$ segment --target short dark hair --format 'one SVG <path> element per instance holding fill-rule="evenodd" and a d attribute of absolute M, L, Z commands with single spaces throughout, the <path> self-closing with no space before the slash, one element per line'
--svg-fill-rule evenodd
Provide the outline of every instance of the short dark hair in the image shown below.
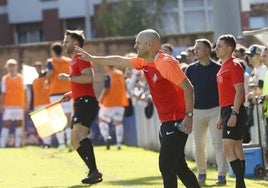
<path fill-rule="evenodd" d="M 85 37 L 83 31 L 84 30 L 67 30 L 65 34 L 66 36 L 70 36 L 71 38 L 75 40 L 79 43 L 79 47 L 83 47 L 85 39 Z"/>
<path fill-rule="evenodd" d="M 246 51 L 246 47 L 242 45 L 238 44 L 236 46 L 236 50 L 240 52 L 240 53 L 244 55 L 245 51 Z"/>
<path fill-rule="evenodd" d="M 215 48 L 212 48 L 211 52 L 210 53 L 210 57 L 215 60 L 218 60 L 219 58 L 217 56 Z"/>
<path fill-rule="evenodd" d="M 194 46 L 189 46 L 186 50 L 186 52 L 190 52 L 194 53 L 194 48 L 195 50 Z"/>
<path fill-rule="evenodd" d="M 201 38 L 203 39 L 199 39 L 195 40 L 196 43 L 201 42 L 203 44 L 204 44 L 205 47 L 209 48 L 210 52 L 212 50 L 212 46 L 211 42 L 207 39 Z"/>
<path fill-rule="evenodd" d="M 54 53 L 55 52 L 56 55 L 61 55 L 62 53 L 62 49 L 63 51 L 61 43 L 57 42 L 56 42 L 52 44 L 51 49 Z"/>
<path fill-rule="evenodd" d="M 161 48 L 166 48 L 171 52 L 173 52 L 173 47 L 174 49 L 173 45 L 172 45 L 169 43 L 165 43 L 161 45 Z"/>
<path fill-rule="evenodd" d="M 225 35 L 221 35 L 218 40 L 223 40 L 227 46 L 233 47 L 232 48 L 233 52 L 236 48 L 236 40 L 234 36 L 230 34 L 223 34 Z"/>

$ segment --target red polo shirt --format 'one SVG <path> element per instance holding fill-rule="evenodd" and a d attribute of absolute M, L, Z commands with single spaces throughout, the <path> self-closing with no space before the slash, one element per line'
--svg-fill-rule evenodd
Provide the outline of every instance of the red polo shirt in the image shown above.
<path fill-rule="evenodd" d="M 163 52 L 159 50 L 159 52 L 154 61 L 155 62 L 147 62 L 142 58 L 135 58 L 131 60 L 131 63 L 134 68 L 138 70 L 143 70 L 152 96 L 152 98 L 158 112 L 159 118 L 161 122 L 165 122 L 174 120 L 183 119 L 185 116 L 186 111 L 185 106 L 184 93 L 182 89 L 178 85 L 185 79 L 185 75 L 179 67 L 179 63 L 174 58 Z"/>
<path fill-rule="evenodd" d="M 221 107 L 224 107 L 229 106 L 234 104 L 235 93 L 236 93 L 234 85 L 237 84 L 244 84 L 244 71 L 241 64 L 236 59 L 232 58 L 229 59 L 229 60 L 223 63 L 218 73 L 217 74 L 217 81 L 219 96 L 219 103 Z M 245 98 L 244 96 L 242 103 L 246 102 L 245 101 Z"/>
<path fill-rule="evenodd" d="M 73 82 L 71 82 L 71 84 L 72 96 L 74 100 L 80 97 L 86 96 L 90 96 L 95 97 L 95 93 L 93 88 L 93 84 L 91 83 L 82 84 Z M 70 71 L 70 75 L 73 76 L 80 76 L 82 71 L 87 68 L 92 68 L 93 66 L 94 65 L 90 62 L 84 61 L 77 58 L 80 56 L 76 55 L 73 59 L 71 63 Z"/>

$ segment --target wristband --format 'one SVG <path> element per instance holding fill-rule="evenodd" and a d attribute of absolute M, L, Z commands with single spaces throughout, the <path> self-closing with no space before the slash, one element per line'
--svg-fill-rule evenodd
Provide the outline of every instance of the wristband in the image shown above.
<path fill-rule="evenodd" d="M 233 110 L 231 114 L 232 115 L 236 115 L 236 116 L 240 113 Z"/>
<path fill-rule="evenodd" d="M 68 81 L 71 81 L 72 76 L 70 75 L 69 74 Z"/>

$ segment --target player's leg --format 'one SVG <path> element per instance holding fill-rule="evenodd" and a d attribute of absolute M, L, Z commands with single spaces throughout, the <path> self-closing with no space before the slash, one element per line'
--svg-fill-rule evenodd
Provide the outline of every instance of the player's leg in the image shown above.
<path fill-rule="evenodd" d="M 114 115 L 113 110 L 113 108 L 109 108 L 102 106 L 101 106 L 99 110 L 99 116 L 98 114 L 99 120 L 99 129 L 102 136 L 106 144 L 106 148 L 110 150 L 111 138 L 109 131 L 109 121 L 110 123 L 112 118 L 110 118 Z"/>
<path fill-rule="evenodd" d="M 22 142 L 22 138 L 24 134 L 23 121 L 24 117 L 24 113 L 22 108 L 17 108 L 19 109 L 12 109 L 13 113 L 12 113 L 14 117 L 13 116 L 15 128 L 15 147 L 21 147 Z"/>
<path fill-rule="evenodd" d="M 163 182 L 164 188 L 176 188 L 177 186 L 177 179 L 175 169 L 174 170 L 175 166 L 174 158 L 177 156 L 174 156 L 174 147 L 174 141 L 173 141 L 176 133 L 175 128 L 172 124 L 171 126 L 168 122 L 166 122 L 161 125 L 159 133 L 160 143 L 161 144 L 159 158 L 159 167 L 163 180 Z"/>
<path fill-rule="evenodd" d="M 68 101 L 70 102 L 66 102 L 62 103 L 62 106 L 67 119 L 67 124 L 65 130 L 64 129 L 66 141 L 66 145 L 68 149 L 68 151 L 72 151 L 71 142 L 71 131 L 70 126 L 71 122 L 71 118 L 73 110 L 73 100 Z"/>
<path fill-rule="evenodd" d="M 230 139 L 223 139 L 223 144 L 224 152 L 236 177 L 236 187 L 243 188 L 245 187 L 244 176 L 243 168 L 241 164 L 241 161 L 237 156 L 235 152 L 237 145 L 239 141 L 234 140 Z"/>
<path fill-rule="evenodd" d="M 21 147 L 22 139 L 23 131 L 22 124 L 22 120 L 16 120 L 14 121 L 15 127 L 15 147 Z"/>
<path fill-rule="evenodd" d="M 207 110 L 202 110 L 194 109 L 193 113 L 195 114 L 193 117 L 193 133 L 195 160 L 197 165 L 198 175 L 198 179 L 199 183 L 205 183 L 206 179 L 207 166 L 206 155 L 206 147 L 207 137 L 208 121 Z"/>
<path fill-rule="evenodd" d="M 12 123 L 12 111 L 11 113 L 10 108 L 5 108 L 2 116 L 3 126 L 1 132 L 1 148 L 5 148 L 7 144 L 9 136 L 9 129 Z"/>
<path fill-rule="evenodd" d="M 209 110 L 209 130 L 213 147 L 214 147 L 216 162 L 218 170 L 218 178 L 216 182 L 218 184 L 226 184 L 226 175 L 228 168 L 227 161 L 225 155 L 223 151 L 222 144 L 222 129 L 218 129 L 216 126 L 216 121 L 217 121 L 220 109 L 221 108 L 217 107 Z"/>
<path fill-rule="evenodd" d="M 43 148 L 47 148 L 51 147 L 52 143 L 52 137 L 50 136 L 47 137 L 42 139 L 43 143 L 43 147 L 42 145 Z"/>
<path fill-rule="evenodd" d="M 98 111 L 98 103 L 96 99 L 94 98 L 80 98 L 75 101 L 74 106 L 74 114 L 72 119 L 71 134 L 71 142 L 73 147 L 78 153 L 87 166 L 89 170 L 88 176 L 82 180 L 82 183 L 86 183 L 90 184 L 97 183 L 102 181 L 102 174 L 98 171 L 96 163 L 95 156 L 92 143 L 88 136 L 90 129 L 90 127 L 92 123 L 97 115 Z"/>
<path fill-rule="evenodd" d="M 66 113 L 65 116 L 66 114 L 67 121 L 67 125 L 65 129 L 66 143 L 67 148 L 70 153 L 73 149 L 71 143 L 71 130 L 70 126 L 71 122 L 71 113 Z"/>
<path fill-rule="evenodd" d="M 247 115 L 247 113 L 245 107 L 242 105 L 239 110 L 239 113 L 237 123 L 237 139 L 235 151 L 241 163 L 242 169 L 243 179 L 245 175 L 246 166 L 245 168 L 245 162 L 243 148 L 243 142 L 241 133 L 245 130 Z M 239 139 L 240 138 L 242 139 Z"/>
<path fill-rule="evenodd" d="M 63 131 L 59 131 L 61 132 L 58 132 L 55 134 L 58 142 L 58 150 L 61 151 L 65 150 L 66 149 L 65 140 L 65 132 Z M 50 96 L 50 102 L 53 103 L 57 102 L 57 101 L 61 100 L 62 96 L 63 95 L 52 95 L 54 96 Z M 62 103 L 62 107 L 65 114 L 65 112 L 63 104 L 65 103 Z"/>
<path fill-rule="evenodd" d="M 121 146 L 123 142 L 123 140 L 124 130 L 123 123 L 124 109 L 125 111 L 124 107 L 115 107 L 115 112 L 113 118 L 113 123 L 115 126 L 115 132 L 116 136 L 117 148 L 119 151 L 121 148 Z"/>
<path fill-rule="evenodd" d="M 5 148 L 8 140 L 9 134 L 9 129 L 12 123 L 12 121 L 10 120 L 3 120 L 3 126 L 1 132 L 1 148 Z"/>
<path fill-rule="evenodd" d="M 163 122 L 160 128 L 160 140 L 161 146 L 160 150 L 159 163 L 160 170 L 163 178 L 164 188 L 177 188 L 177 179 L 176 174 L 186 187 L 196 188 L 200 187 L 196 178 L 194 174 L 188 167 L 185 158 L 184 150 L 188 135 L 180 131 L 175 128 L 175 122 Z"/>
<path fill-rule="evenodd" d="M 188 166 L 185 157 L 185 152 L 184 154 L 185 148 L 185 146 L 187 141 L 188 135 L 180 131 L 178 131 L 178 133 L 174 142 L 174 143 L 177 147 L 174 148 L 175 156 L 175 164 L 176 173 L 177 175 L 185 186 L 186 187 L 196 188 L 200 188 L 198 181 L 195 175 L 192 171 Z"/>
<path fill-rule="evenodd" d="M 244 177 L 244 168 L 243 168 L 241 160 L 245 159 L 244 158 L 242 154 L 242 144 L 243 124 L 244 120 L 242 119 L 241 119 L 245 112 L 244 110 L 240 108 L 241 112 L 238 116 L 237 114 L 237 119 L 236 126 L 232 127 L 227 126 L 228 121 L 231 115 L 232 110 L 229 106 L 228 108 L 223 108 L 221 112 L 222 119 L 223 133 L 223 139 L 222 141 L 223 145 L 223 149 L 226 157 L 229 162 L 232 169 L 236 177 L 236 187 L 243 188 L 247 186 L 245 186 Z M 241 152 L 238 152 L 238 148 L 240 148 Z"/>

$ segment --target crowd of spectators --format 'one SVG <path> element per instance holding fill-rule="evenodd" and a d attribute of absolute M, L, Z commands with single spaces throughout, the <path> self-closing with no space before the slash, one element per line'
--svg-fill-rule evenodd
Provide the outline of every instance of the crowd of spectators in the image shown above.
<path fill-rule="evenodd" d="M 256 129 L 256 125 L 254 125 L 254 116 L 253 111 L 254 107 L 259 100 L 259 102 L 265 98 L 262 90 L 265 83 L 265 77 L 267 68 L 264 63 L 265 58 L 263 58 L 263 54 L 265 47 L 261 45 L 257 44 L 253 44 L 249 46 L 245 46 L 245 42 L 240 35 L 237 39 L 237 45 L 235 50 L 233 56 L 237 58 L 243 66 L 245 71 L 244 73 L 245 79 L 245 94 L 246 100 L 245 105 L 247 109 L 248 115 L 247 125 L 247 129 L 244 136 L 244 143 L 252 143 L 256 142 L 259 135 L 253 135 L 257 133 L 250 129 Z M 150 93 L 143 73 L 144 72 L 130 69 L 125 69 L 124 72 L 125 80 L 127 91 L 128 98 L 130 101 L 130 105 L 137 105 L 135 104 L 143 105 L 146 109 L 150 104 L 150 108 L 153 108 Z M 185 71 L 189 65 L 197 61 L 196 55 L 196 51 L 195 46 L 189 46 L 182 51 L 178 54 L 174 54 L 174 48 L 172 44 L 168 43 L 164 43 L 161 47 L 163 51 L 177 59 L 182 70 Z M 36 132 L 33 125 L 26 125 L 26 129 L 27 133 L 23 138 L 24 144 L 32 145 L 36 145 L 43 144 L 45 141 L 36 136 Z M 11 128 L 11 133 L 7 142 L 7 147 L 11 147 L 14 146 L 15 142 L 14 128 Z M 210 55 L 210 59 L 219 63 L 220 63 L 214 50 L 215 46 L 212 46 Z M 129 53 L 125 55 L 130 57 L 134 57 L 137 55 L 134 53 Z M 26 123 L 31 122 L 28 115 L 26 118 Z M 38 66 L 45 68 L 43 64 L 39 62 Z M 32 92 L 32 88 L 28 86 L 29 87 L 25 88 Z M 42 69 L 42 76 L 46 70 Z M 264 117 L 262 113 L 259 117 Z M 266 125 L 266 116 L 264 119 Z M 29 101 L 33 101 L 33 99 L 29 99 Z M 25 110 L 26 114 L 30 111 L 26 111 Z M 148 118 L 151 118 L 149 114 Z"/>

